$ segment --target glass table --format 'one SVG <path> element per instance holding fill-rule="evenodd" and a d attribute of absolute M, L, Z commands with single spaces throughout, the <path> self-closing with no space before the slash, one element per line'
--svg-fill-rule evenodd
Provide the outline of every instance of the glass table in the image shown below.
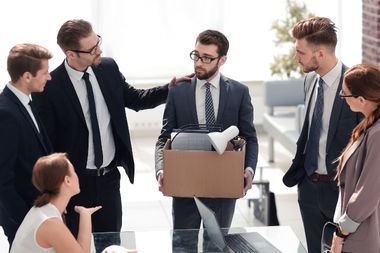
<path fill-rule="evenodd" d="M 211 251 L 203 251 L 203 237 L 204 229 L 198 230 L 176 230 L 140 231 L 125 231 L 118 233 L 93 233 L 92 253 L 96 252 L 94 244 L 94 241 L 99 249 L 97 253 L 100 253 L 102 249 L 110 245 L 120 245 L 129 249 L 137 249 L 139 253 L 154 253 L 187 252 L 215 252 L 215 250 Z M 258 227 L 236 228 L 230 228 L 229 231 L 225 230 L 224 233 L 242 233 L 257 232 L 259 233 L 283 253 L 308 253 L 305 249 L 289 226 L 273 226 L 269 227 Z M 194 248 L 194 242 L 197 246 L 195 251 L 188 250 L 187 247 Z M 173 245 L 177 245 L 180 244 L 182 248 L 179 249 L 175 248 L 173 250 Z M 195 233 L 198 238 L 198 243 L 194 238 Z"/>

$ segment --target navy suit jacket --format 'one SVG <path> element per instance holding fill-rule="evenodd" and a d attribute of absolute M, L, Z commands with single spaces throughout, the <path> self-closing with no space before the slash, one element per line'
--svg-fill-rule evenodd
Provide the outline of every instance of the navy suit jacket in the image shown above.
<path fill-rule="evenodd" d="M 339 97 L 339 93 L 342 87 L 343 75 L 347 68 L 343 64 L 339 85 L 336 93 L 330 118 L 329 130 L 328 131 L 326 149 L 326 159 L 325 159 L 327 171 L 330 178 L 334 178 L 336 174 L 336 160 L 348 143 L 351 136 L 352 131 L 355 127 L 362 119 L 362 115 L 359 113 L 352 112 L 345 100 Z M 295 157 L 289 169 L 285 174 L 283 178 L 283 181 L 286 186 L 291 187 L 296 185 L 301 182 L 306 174 L 304 167 L 304 150 L 305 150 L 308 137 L 309 125 L 309 119 L 310 107 L 310 103 L 317 81 L 317 76 L 315 72 L 310 72 L 305 78 L 305 105 L 307 105 L 305 119 L 301 133 L 297 143 L 297 149 Z"/>
<path fill-rule="evenodd" d="M 46 83 L 44 92 L 33 94 L 33 99 L 36 104 L 38 112 L 47 129 L 51 141 L 56 152 L 67 152 L 79 176 L 86 167 L 88 150 L 88 131 L 80 103 L 77 95 L 63 63 L 51 73 L 52 79 Z M 134 163 L 128 125 L 125 109 L 125 107 L 135 110 L 153 108 L 165 102 L 168 92 L 168 85 L 147 89 L 136 89 L 128 84 L 123 76 L 120 72 L 116 62 L 111 58 L 102 58 L 101 63 L 97 67 L 92 67 L 107 105 L 111 120 L 113 135 L 115 142 L 116 150 L 115 161 L 117 166 L 123 166 L 132 184 L 134 180 Z"/>
<path fill-rule="evenodd" d="M 51 148 L 45 132 L 43 126 L 39 124 L 40 134 L 35 126 L 27 110 L 14 93 L 7 86 L 0 95 L 0 194 L 0 221 L 8 237 L 13 237 L 27 212 L 28 212 L 39 193 L 32 184 L 31 180 L 33 167 L 37 159 L 51 152 Z"/>
<path fill-rule="evenodd" d="M 240 136 L 246 139 L 245 167 L 251 167 L 254 171 L 257 163 L 258 151 L 258 145 L 256 133 L 253 123 L 253 108 L 250 97 L 248 87 L 234 80 L 221 76 L 220 83 L 220 93 L 218 113 L 215 123 L 221 125 L 223 130 L 233 125 L 238 127 Z M 173 129 L 177 129 L 190 124 L 199 124 L 198 122 L 195 99 L 196 77 L 190 81 L 186 81 L 173 87 L 169 92 L 163 118 L 163 127 L 156 145 L 156 172 L 162 169 L 163 147 L 167 139 L 170 139 L 170 135 Z"/>

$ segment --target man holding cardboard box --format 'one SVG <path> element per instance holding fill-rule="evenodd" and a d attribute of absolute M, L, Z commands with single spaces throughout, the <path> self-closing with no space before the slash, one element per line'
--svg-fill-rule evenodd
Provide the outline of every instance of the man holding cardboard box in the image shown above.
<path fill-rule="evenodd" d="M 194 62 L 195 77 L 182 83 L 169 91 L 163 118 L 163 128 L 156 144 L 156 174 L 160 191 L 164 192 L 165 186 L 164 177 L 166 163 L 164 161 L 164 147 L 174 129 L 179 129 L 189 125 L 197 125 L 204 124 L 208 126 L 218 125 L 223 130 L 233 125 L 238 127 L 240 137 L 246 139 L 245 156 L 242 161 L 244 165 L 240 167 L 242 195 L 251 188 L 258 155 L 258 145 L 256 133 L 253 123 L 253 108 L 250 97 L 248 87 L 234 80 L 228 78 L 220 74 L 219 68 L 226 62 L 229 43 L 226 37 L 220 32 L 213 30 L 206 30 L 198 35 L 196 42 L 195 49 L 190 53 L 190 57 Z M 199 229 L 202 220 L 192 197 L 180 197 L 173 193 L 173 229 Z M 201 200 L 214 211 L 221 227 L 226 228 L 230 227 L 235 209 L 236 196 L 222 196 L 206 195 Z M 192 240 L 192 245 L 187 245 L 186 250 L 191 251 L 189 247 L 193 246 L 192 251 L 196 251 L 197 239 Z M 175 249 L 182 249 L 181 241 L 173 239 Z M 219 173 L 215 173 L 212 178 L 216 181 L 223 176 Z M 214 156 L 218 156 L 214 150 Z"/>

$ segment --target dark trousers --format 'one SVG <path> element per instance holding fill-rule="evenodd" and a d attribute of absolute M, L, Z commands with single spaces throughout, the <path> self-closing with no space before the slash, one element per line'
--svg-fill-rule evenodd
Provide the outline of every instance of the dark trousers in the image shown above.
<path fill-rule="evenodd" d="M 321 242 L 323 226 L 328 221 L 333 221 L 334 214 L 338 197 L 338 188 L 336 182 L 332 181 L 324 182 L 316 182 L 312 181 L 306 176 L 298 186 L 298 200 L 303 222 L 306 238 L 308 250 L 309 253 L 321 253 Z"/>
<path fill-rule="evenodd" d="M 9 251 L 15 236 L 15 235 L 20 224 L 16 224 L 16 222 L 12 219 L 10 215 L 8 215 L 8 211 L 7 210 L 0 207 L 0 226 L 3 228 L 4 232 L 4 233 L 7 237 L 9 244 Z"/>
<path fill-rule="evenodd" d="M 120 174 L 116 166 L 114 169 L 105 175 L 101 176 L 96 176 L 84 174 L 78 174 L 80 183 L 81 192 L 72 198 L 67 209 L 66 220 L 67 225 L 75 237 L 78 235 L 79 215 L 74 210 L 74 205 L 80 205 L 86 207 L 102 206 L 103 207 L 92 215 L 92 232 L 120 232 L 122 223 L 122 211 L 120 191 Z M 101 252 L 106 247 L 113 244 L 120 245 L 120 238 L 113 241 L 96 241 L 95 245 L 97 252 Z"/>
<path fill-rule="evenodd" d="M 174 197 L 172 206 L 173 226 L 173 252 L 197 252 L 198 238 L 198 229 L 200 228 L 201 218 L 194 200 L 193 198 L 180 198 Z M 214 211 L 221 228 L 229 228 L 231 225 L 235 208 L 236 199 L 218 198 L 200 198 L 201 201 L 207 206 Z M 208 239 L 207 230 L 204 239 L 203 247 L 205 251 L 210 252 L 215 248 L 215 252 L 218 252 L 213 243 Z M 186 238 L 181 238 L 181 234 L 175 232 L 180 229 L 193 229 L 192 231 L 186 232 Z"/>

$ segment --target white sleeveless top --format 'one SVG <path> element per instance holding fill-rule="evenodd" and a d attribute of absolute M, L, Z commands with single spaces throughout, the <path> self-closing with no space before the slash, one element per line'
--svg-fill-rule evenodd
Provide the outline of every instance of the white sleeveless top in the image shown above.
<path fill-rule="evenodd" d="M 26 253 L 24 252 L 33 253 L 55 253 L 56 251 L 52 248 L 44 248 L 37 244 L 36 238 L 36 234 L 37 230 L 42 223 L 46 220 L 50 218 L 57 218 L 62 220 L 61 214 L 57 208 L 53 204 L 49 203 L 41 207 L 32 207 L 25 217 L 21 225 L 17 231 L 16 235 L 11 248 L 10 253 Z"/>

